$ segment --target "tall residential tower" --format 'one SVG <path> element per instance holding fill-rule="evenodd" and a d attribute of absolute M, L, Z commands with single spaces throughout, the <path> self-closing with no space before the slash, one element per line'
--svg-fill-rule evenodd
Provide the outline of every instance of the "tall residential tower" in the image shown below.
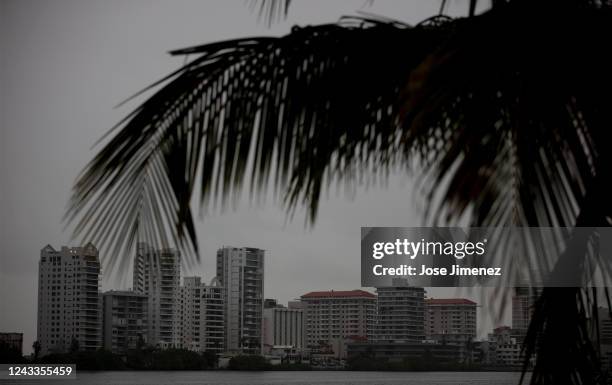
<path fill-rule="evenodd" d="M 225 290 L 225 313 L 226 319 L 225 328 L 225 350 L 231 352 L 240 352 L 250 354 L 262 354 L 262 324 L 264 293 L 264 250 L 245 247 L 241 248 L 225 247 L 218 250 L 217 255 L 217 279 L 219 283 Z"/>
<path fill-rule="evenodd" d="M 217 280 L 213 279 L 210 285 L 203 284 L 200 277 L 185 277 L 181 288 L 180 317 L 181 321 L 180 336 L 180 347 L 186 349 L 199 352 L 205 351 L 219 353 L 224 352 L 224 333 L 225 329 L 224 302 L 224 289 L 219 285 Z"/>
<path fill-rule="evenodd" d="M 133 291 L 147 296 L 148 300 L 147 309 L 147 343 L 162 348 L 181 346 L 180 335 L 180 255 L 176 249 L 155 249 L 145 243 L 139 243 L 134 263 L 133 276 Z"/>
<path fill-rule="evenodd" d="M 425 338 L 425 314 L 424 303 L 425 289 L 417 287 L 410 287 L 405 279 L 393 279 L 393 287 L 381 287 L 377 288 L 377 316 L 374 334 L 374 340 L 382 342 L 421 343 Z"/>
<path fill-rule="evenodd" d="M 89 242 L 85 247 L 62 247 L 59 252 L 49 245 L 42 249 L 39 263 L 37 339 L 41 346 L 41 355 L 56 352 L 67 352 L 73 349 L 87 351 L 93 351 L 99 349 L 102 345 L 102 320 L 101 297 L 99 293 L 100 264 L 98 250 Z"/>

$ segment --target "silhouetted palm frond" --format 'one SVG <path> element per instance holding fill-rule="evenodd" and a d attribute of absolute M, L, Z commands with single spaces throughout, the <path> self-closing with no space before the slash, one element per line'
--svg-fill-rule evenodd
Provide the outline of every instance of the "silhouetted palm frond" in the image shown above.
<path fill-rule="evenodd" d="M 257 13 L 259 19 L 265 21 L 269 25 L 276 21 L 286 17 L 288 13 L 291 4 L 291 0 L 249 0 L 249 8 L 253 11 Z"/>
<path fill-rule="evenodd" d="M 193 256 L 197 244 L 190 207 L 190 199 L 197 183 L 201 192 L 200 200 L 205 206 L 218 197 L 223 203 L 233 194 L 238 194 L 245 180 L 250 180 L 252 192 L 262 191 L 272 174 L 277 189 L 287 190 L 287 204 L 291 207 L 302 201 L 308 205 L 311 218 L 315 217 L 319 194 L 325 179 L 348 174 L 366 163 L 376 167 L 387 167 L 396 155 L 392 136 L 399 134 L 396 116 L 397 94 L 405 85 L 411 70 L 425 57 L 431 44 L 437 44 L 444 34 L 424 28 L 413 29 L 365 19 L 346 19 L 339 24 L 294 29 L 291 34 L 281 38 L 251 38 L 211 44 L 174 51 L 174 55 L 200 55 L 195 59 L 162 81 L 163 87 L 115 128 L 115 134 L 88 166 L 77 182 L 69 213 L 73 217 L 85 210 L 76 227 L 77 233 L 107 249 L 113 248 L 113 256 L 125 255 L 137 236 L 154 244 L 176 243 L 186 255 Z M 399 49 L 396 45 L 399 40 L 409 45 L 409 49 Z"/>
<path fill-rule="evenodd" d="M 197 258 L 197 242 L 190 204 L 194 190 L 199 190 L 202 207 L 236 197 L 247 182 L 252 193 L 262 193 L 270 183 L 283 194 L 289 211 L 301 204 L 307 206 L 310 220 L 316 217 L 320 193 L 330 181 L 357 183 L 371 175 L 385 175 L 391 168 L 419 163 L 423 171 L 422 187 L 428 202 L 426 222 L 439 225 L 450 224 L 467 214 L 473 226 L 540 226 L 544 227 L 607 226 L 612 209 L 608 144 L 612 138 L 612 61 L 608 52 L 612 26 L 612 11 L 604 4 L 589 2 L 514 2 L 498 4 L 485 14 L 463 19 L 433 18 L 414 27 L 376 19 L 346 18 L 337 24 L 292 29 L 288 36 L 251 38 L 215 43 L 174 51 L 173 55 L 197 55 L 197 58 L 156 84 L 160 89 L 114 129 L 113 136 L 77 180 L 69 212 L 70 218 L 77 219 L 76 233 L 110 252 L 110 262 L 126 262 L 136 238 L 157 245 L 177 245 L 187 257 Z M 533 381 L 540 384 L 595 383 L 599 374 L 590 337 L 585 333 L 592 310 L 580 303 L 585 291 L 568 289 L 559 297 L 546 290 L 530 333 L 528 352 L 534 353 L 537 339 L 557 342 L 541 345 Z M 566 352 L 558 364 L 549 359 L 562 350 Z"/>

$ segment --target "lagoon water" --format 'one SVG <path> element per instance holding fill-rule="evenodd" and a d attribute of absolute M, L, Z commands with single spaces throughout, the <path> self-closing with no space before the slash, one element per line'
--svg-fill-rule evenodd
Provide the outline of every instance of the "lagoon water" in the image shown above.
<path fill-rule="evenodd" d="M 520 373 L 512 372 L 365 372 L 343 371 L 282 371 L 260 372 L 212 371 L 178 371 L 150 372 L 116 371 L 114 372 L 78 372 L 76 380 L 0 380 L 0 384 L 70 384 L 101 385 L 240 385 L 343 385 L 484 385 L 492 384 L 501 385 L 514 385 L 519 383 Z"/>

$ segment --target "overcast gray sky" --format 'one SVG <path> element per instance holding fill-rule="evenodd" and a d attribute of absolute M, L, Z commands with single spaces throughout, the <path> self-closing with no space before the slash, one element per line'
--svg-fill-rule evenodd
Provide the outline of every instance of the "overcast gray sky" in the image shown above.
<path fill-rule="evenodd" d="M 134 106 L 136 102 L 118 109 L 113 106 L 180 65 L 183 59 L 167 56 L 167 50 L 214 41 L 253 35 L 279 35 L 288 32 L 291 26 L 333 22 L 343 15 L 353 15 L 360 10 L 415 23 L 438 12 L 439 2 L 428 0 L 379 0 L 370 5 L 364 0 L 298 0 L 293 2 L 288 20 L 268 28 L 259 22 L 243 0 L 103 1 L 61 0 L 54 1 L 0 0 L 0 199 L 0 331 L 24 332 L 24 350 L 29 351 L 36 334 L 37 265 L 41 249 L 48 243 L 55 247 L 71 243 L 70 229 L 64 230 L 62 218 L 74 179 L 95 152 L 91 145 Z M 221 245 L 252 246 L 266 249 L 265 295 L 285 302 L 312 290 L 351 289 L 360 287 L 359 243 L 361 226 L 410 226 L 419 224 L 419 208 L 413 196 L 411 179 L 405 175 L 394 175 L 386 187 L 377 186 L 361 189 L 352 197 L 332 192 L 321 204 L 317 222 L 313 229 L 304 227 L 304 212 L 300 210 L 290 223 L 279 204 L 271 199 L 260 205 L 243 202 L 234 210 L 208 215 L 197 223 L 202 253 L 201 267 L 182 275 L 201 275 L 208 281 L 213 277 L 215 252 Z M 498 322 L 482 310 L 480 336 Z M 114 277 L 104 276 L 102 288 L 129 287 L 132 282 L 115 282 Z M 446 289 L 428 290 L 432 296 L 454 295 Z M 453 9 L 466 10 L 464 1 L 457 0 Z M 480 292 L 464 294 L 480 300 Z"/>

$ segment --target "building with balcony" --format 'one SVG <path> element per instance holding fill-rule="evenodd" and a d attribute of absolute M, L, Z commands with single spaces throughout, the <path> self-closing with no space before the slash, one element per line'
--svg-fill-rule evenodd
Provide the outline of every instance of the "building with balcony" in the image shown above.
<path fill-rule="evenodd" d="M 541 292 L 541 288 L 521 287 L 515 287 L 512 299 L 512 333 L 521 345 L 526 335 L 529 325 L 530 324 L 535 303 Z"/>
<path fill-rule="evenodd" d="M 200 332 L 201 336 L 200 347 L 201 351 L 206 351 L 218 353 L 225 351 L 225 324 L 226 320 L 225 309 L 225 289 L 215 277 L 209 285 L 203 285 L 201 289 L 201 311 Z"/>
<path fill-rule="evenodd" d="M 364 340 L 371 339 L 374 327 L 376 314 L 376 295 L 363 290 L 337 291 L 314 291 L 303 295 L 299 298 L 304 305 L 306 337 L 306 346 L 313 351 L 323 351 L 331 349 L 338 355 L 337 351 L 333 349 L 334 345 L 343 345 L 345 340 L 357 338 Z"/>
<path fill-rule="evenodd" d="M 425 338 L 425 313 L 424 304 L 425 290 L 421 288 L 408 286 L 406 279 L 393 279 L 393 287 L 383 287 L 377 288 L 377 315 L 373 340 L 383 342 L 414 343 L 421 343 Z"/>
<path fill-rule="evenodd" d="M 246 247 L 241 248 L 231 247 L 223 247 L 217 251 L 217 279 L 220 285 L 225 288 L 224 297 L 226 322 L 225 323 L 225 350 L 233 353 L 262 354 L 262 327 L 264 292 L 264 250 Z"/>
<path fill-rule="evenodd" d="M 176 347 L 181 345 L 180 336 L 180 253 L 174 249 L 155 249 L 144 243 L 139 243 L 134 261 L 133 276 L 133 291 L 147 296 L 147 343 L 160 348 Z"/>
<path fill-rule="evenodd" d="M 215 278 L 210 285 L 203 284 L 200 277 L 185 277 L 184 282 L 180 289 L 180 318 L 181 324 L 179 338 L 181 348 L 199 352 L 208 351 L 219 353 L 224 352 L 224 325 L 225 321 L 224 310 L 224 291 Z"/>
<path fill-rule="evenodd" d="M 93 244 L 89 243 L 82 247 L 62 247 L 59 251 L 48 245 L 42 249 L 39 263 L 38 292 L 37 339 L 41 347 L 41 356 L 55 352 L 61 353 L 72 350 L 93 351 L 99 349 L 102 345 L 102 314 L 101 297 L 99 291 L 99 283 L 101 270 L 98 251 Z"/>
<path fill-rule="evenodd" d="M 130 291 L 117 291 L 111 290 L 103 294 L 103 348 L 117 354 L 126 354 L 129 350 L 133 350 L 145 346 L 147 342 L 147 311 L 148 299 L 146 295 Z"/>
<path fill-rule="evenodd" d="M 477 321 L 476 322 L 477 304 L 471 300 L 460 298 L 438 299 L 431 298 L 425 300 L 425 329 L 426 339 L 435 341 L 439 343 L 465 345 L 475 339 L 476 335 Z"/>

